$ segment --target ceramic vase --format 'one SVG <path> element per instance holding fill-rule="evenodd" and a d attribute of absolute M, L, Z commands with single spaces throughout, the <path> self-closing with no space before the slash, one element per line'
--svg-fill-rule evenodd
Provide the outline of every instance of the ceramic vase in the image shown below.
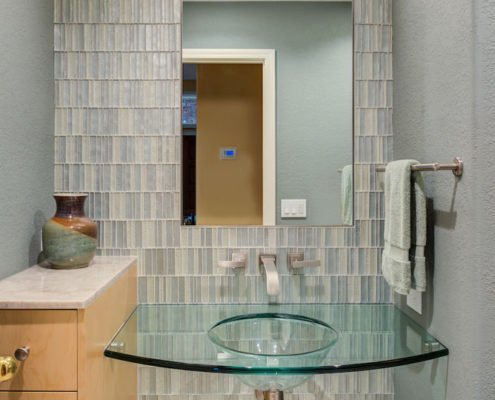
<path fill-rule="evenodd" d="M 55 199 L 57 208 L 54 217 L 47 221 L 44 225 L 42 230 L 43 252 L 43 258 L 50 263 L 53 268 L 60 269 L 70 269 L 87 267 L 95 255 L 97 240 L 97 226 L 95 222 L 85 216 L 84 209 L 84 204 L 88 194 L 72 193 L 58 193 L 53 196 Z"/>

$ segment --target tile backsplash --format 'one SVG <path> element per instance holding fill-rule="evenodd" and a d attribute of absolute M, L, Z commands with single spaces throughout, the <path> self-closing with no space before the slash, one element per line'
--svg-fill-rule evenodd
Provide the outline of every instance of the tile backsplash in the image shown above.
<path fill-rule="evenodd" d="M 380 272 L 383 225 L 383 197 L 374 167 L 392 159 L 392 0 L 354 0 L 354 45 L 355 75 L 354 95 L 355 225 L 351 227 L 181 227 L 180 197 L 181 121 L 180 115 L 181 43 L 181 0 L 54 0 L 55 66 L 55 191 L 89 192 L 88 212 L 99 224 L 99 253 L 109 255 L 137 255 L 139 259 L 139 302 L 144 303 L 266 303 L 269 299 L 256 261 L 259 252 L 277 252 L 281 277 L 281 302 L 342 302 L 365 303 L 391 302 L 391 293 Z M 252 391 L 230 376 L 201 374 L 143 367 L 140 371 L 140 400 L 210 398 L 253 398 Z M 376 371 L 365 373 L 317 376 L 291 394 L 290 398 L 361 399 L 393 399 L 393 387 L 389 372 Z M 306 259 L 321 259 L 322 267 L 294 276 L 287 270 L 286 255 L 291 250 L 304 251 Z M 248 252 L 248 269 L 234 273 L 216 267 L 216 260 L 229 258 L 236 251 Z M 166 383 L 183 383 L 177 387 Z"/>
<path fill-rule="evenodd" d="M 139 295 L 141 303 L 205 303 L 268 302 L 267 296 L 257 263 L 257 253 L 273 251 L 278 253 L 282 290 L 280 302 L 390 302 L 391 294 L 380 273 L 383 201 L 374 166 L 390 160 L 392 145 L 392 33 L 390 0 L 360 0 L 354 2 L 355 100 L 355 226 L 348 227 L 181 227 L 180 186 L 181 128 L 180 124 L 181 32 L 181 2 L 177 0 L 54 0 L 56 126 L 55 131 L 55 191 L 89 191 L 89 213 L 99 224 L 99 248 L 101 254 L 136 254 L 140 261 Z M 303 250 L 306 258 L 319 258 L 323 263 L 321 269 L 294 276 L 286 269 L 286 253 L 291 250 Z M 249 265 L 246 271 L 236 273 L 217 268 L 216 260 L 229 258 L 231 253 L 240 250 L 249 254 Z"/>

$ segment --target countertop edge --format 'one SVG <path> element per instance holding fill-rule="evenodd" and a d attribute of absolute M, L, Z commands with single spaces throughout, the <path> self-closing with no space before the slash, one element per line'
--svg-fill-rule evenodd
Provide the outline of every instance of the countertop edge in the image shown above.
<path fill-rule="evenodd" d="M 100 262 L 96 262 L 92 265 L 96 265 L 105 260 L 105 258 L 115 260 L 122 259 L 122 267 L 100 286 L 93 291 L 89 290 L 84 290 L 84 294 L 76 295 L 74 300 L 57 299 L 51 300 L 37 300 L 32 298 L 24 300 L 20 299 L 16 299 L 11 301 L 0 300 L 0 310 L 79 310 L 86 309 L 131 268 L 137 265 L 137 256 L 110 257 L 104 256 L 99 256 L 94 259 Z M 30 269 L 37 266 L 33 266 L 18 273 L 22 273 L 27 274 Z M 15 274 L 3 280 L 7 281 L 18 274 Z M 15 285 L 16 281 L 11 284 Z M 84 272 L 83 269 L 79 270 Z"/>

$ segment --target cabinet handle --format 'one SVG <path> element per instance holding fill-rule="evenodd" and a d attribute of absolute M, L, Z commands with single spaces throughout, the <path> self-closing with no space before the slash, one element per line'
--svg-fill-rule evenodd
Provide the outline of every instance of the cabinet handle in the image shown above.
<path fill-rule="evenodd" d="M 24 361 L 29 357 L 30 351 L 29 347 L 27 346 L 22 346 L 24 347 L 17 348 L 14 353 L 14 357 L 19 361 Z"/>
<path fill-rule="evenodd" d="M 0 383 L 13 379 L 17 372 L 18 371 L 20 362 L 25 361 L 29 356 L 29 347 L 23 346 L 24 347 L 17 348 L 14 353 L 14 357 L 10 356 L 0 356 Z"/>

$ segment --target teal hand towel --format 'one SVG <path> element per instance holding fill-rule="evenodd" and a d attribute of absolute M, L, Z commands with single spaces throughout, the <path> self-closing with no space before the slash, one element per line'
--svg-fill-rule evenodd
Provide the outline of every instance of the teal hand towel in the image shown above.
<path fill-rule="evenodd" d="M 426 291 L 426 275 L 424 249 L 426 242 L 426 201 L 423 178 L 421 172 L 411 172 L 411 166 L 419 163 L 415 160 L 399 160 L 388 163 L 385 173 L 385 214 L 384 247 L 382 258 L 382 271 L 385 279 L 396 292 L 405 295 L 409 294 L 411 288 L 420 291 Z"/>
<path fill-rule="evenodd" d="M 353 221 L 353 165 L 347 165 L 342 168 L 341 177 L 341 220 L 344 225 L 352 225 Z"/>

